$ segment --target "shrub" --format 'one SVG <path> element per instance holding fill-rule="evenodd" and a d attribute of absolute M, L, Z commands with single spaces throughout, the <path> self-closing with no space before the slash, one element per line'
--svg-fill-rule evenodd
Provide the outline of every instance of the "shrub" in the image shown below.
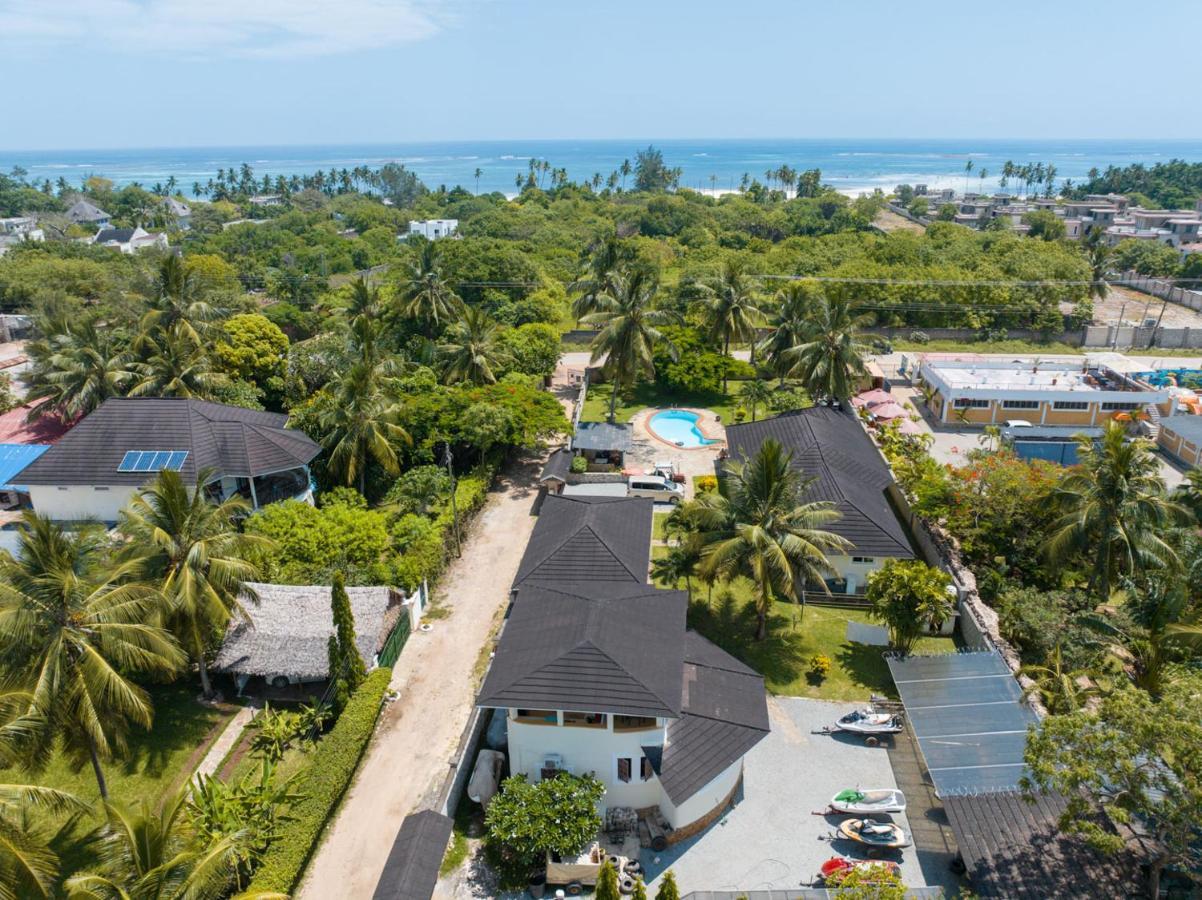
<path fill-rule="evenodd" d="M 582 456 L 576 456 L 572 458 L 570 465 L 570 471 L 575 474 L 584 474 L 587 470 L 588 463 L 586 458 Z"/>
<path fill-rule="evenodd" d="M 716 491 L 718 485 L 716 476 L 712 475 L 701 475 L 695 477 L 694 482 L 695 492 L 698 494 L 708 493 Z"/>
<path fill-rule="evenodd" d="M 818 680 L 823 680 L 829 673 L 832 666 L 832 662 L 830 658 L 823 654 L 816 654 L 810 660 L 810 665 L 809 672 Z"/>
<path fill-rule="evenodd" d="M 930 340 L 929 336 L 924 331 L 914 331 L 910 333 L 909 338 L 911 342 L 919 344 L 927 344 Z"/>
<path fill-rule="evenodd" d="M 373 732 L 391 676 L 391 669 L 379 668 L 371 673 L 350 699 L 334 727 L 314 749 L 307 767 L 299 773 L 295 782 L 305 794 L 304 798 L 292 806 L 289 812 L 291 820 L 284 825 L 250 884 L 249 891 L 288 893 L 296 886 L 326 824 L 331 818 L 352 779 Z"/>

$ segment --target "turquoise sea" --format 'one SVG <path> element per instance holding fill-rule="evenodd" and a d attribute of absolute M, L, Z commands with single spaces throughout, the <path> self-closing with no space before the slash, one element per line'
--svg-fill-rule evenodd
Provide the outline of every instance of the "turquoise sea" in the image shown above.
<path fill-rule="evenodd" d="M 662 150 L 668 164 L 683 169 L 682 184 L 695 188 L 736 189 L 744 172 L 763 180 L 765 171 L 786 164 L 797 170 L 820 168 L 824 182 L 850 194 L 905 182 L 965 188 L 965 163 L 971 159 L 974 169 L 967 182 L 972 189 L 996 187 L 1003 162 L 1054 164 L 1060 179 L 1082 180 L 1090 169 L 1175 159 L 1202 160 L 1202 140 L 1120 140 L 874 139 L 632 140 L 524 140 L 310 146 L 278 146 L 0 152 L 0 171 L 19 165 L 36 178 L 65 179 L 74 185 L 92 174 L 107 177 L 120 186 L 136 181 L 149 188 L 174 176 L 182 192 L 190 194 L 193 183 L 207 181 L 219 170 L 249 164 L 258 177 L 365 166 L 377 167 L 389 161 L 403 162 L 429 184 L 478 188 L 474 172 L 480 169 L 479 190 L 513 193 L 515 176 L 525 173 L 529 158 L 547 159 L 553 167 L 566 168 L 573 181 L 600 173 L 604 178 L 650 142 Z M 984 183 L 977 176 L 983 168 L 991 174 Z"/>

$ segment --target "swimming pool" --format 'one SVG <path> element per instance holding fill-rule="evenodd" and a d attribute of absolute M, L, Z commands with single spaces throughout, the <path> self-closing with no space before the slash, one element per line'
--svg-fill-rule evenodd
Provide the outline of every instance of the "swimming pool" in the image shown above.
<path fill-rule="evenodd" d="M 719 442 L 705 437 L 698 427 L 699 414 L 685 410 L 666 410 L 655 414 L 648 421 L 648 428 L 658 437 L 667 442 L 683 448 L 696 448 L 710 445 Z"/>

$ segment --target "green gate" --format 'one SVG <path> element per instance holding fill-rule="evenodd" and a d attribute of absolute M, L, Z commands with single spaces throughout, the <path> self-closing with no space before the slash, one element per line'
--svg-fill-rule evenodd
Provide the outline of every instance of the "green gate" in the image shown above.
<path fill-rule="evenodd" d="M 408 608 L 402 608 L 401 614 L 394 628 L 385 643 L 378 656 L 378 665 L 385 667 L 392 667 L 395 663 L 401 652 L 411 632 L 411 622 Z"/>

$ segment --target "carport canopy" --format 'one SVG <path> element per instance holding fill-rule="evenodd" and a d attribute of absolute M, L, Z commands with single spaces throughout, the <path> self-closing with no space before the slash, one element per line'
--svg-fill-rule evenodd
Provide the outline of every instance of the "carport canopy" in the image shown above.
<path fill-rule="evenodd" d="M 1025 768 L 1023 761 L 1028 726 L 1038 721 L 1035 715 L 1022 701 L 1022 691 L 1003 659 L 994 650 L 925 656 L 889 657 L 888 665 L 906 710 L 907 718 L 921 749 L 937 791 L 942 796 L 1016 790 Z"/>

